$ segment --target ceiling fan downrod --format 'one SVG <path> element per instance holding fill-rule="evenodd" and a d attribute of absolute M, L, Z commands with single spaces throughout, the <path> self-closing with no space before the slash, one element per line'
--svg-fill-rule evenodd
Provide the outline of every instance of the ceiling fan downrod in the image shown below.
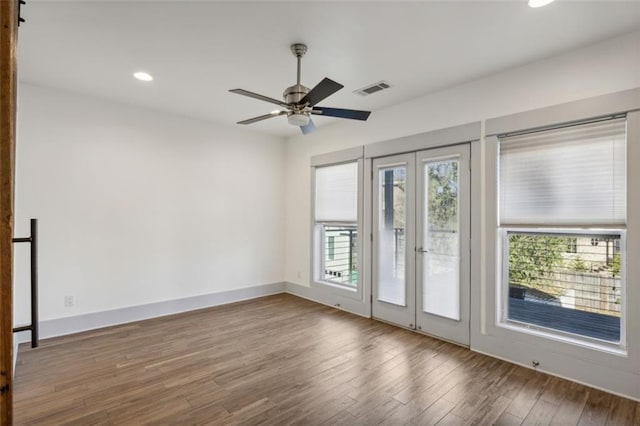
<path fill-rule="evenodd" d="M 291 51 L 297 59 L 297 81 L 296 85 L 288 87 L 283 93 L 283 97 L 286 103 L 290 105 L 290 109 L 296 113 L 300 113 L 304 110 L 305 106 L 298 103 L 309 93 L 310 89 L 301 84 L 301 59 L 307 51 L 307 47 L 305 44 L 297 43 L 291 45 Z"/>
<path fill-rule="evenodd" d="M 238 124 L 251 124 L 279 116 L 286 116 L 289 123 L 299 127 L 304 135 L 315 131 L 315 126 L 311 118 L 312 114 L 324 116 L 366 121 L 371 112 L 317 106 L 317 104 L 344 87 L 344 86 L 326 77 L 311 89 L 301 84 L 301 58 L 307 53 L 307 45 L 300 43 L 290 45 L 291 50 L 297 61 L 297 80 L 296 84 L 285 89 L 283 96 L 284 101 L 262 95 L 242 89 L 232 89 L 230 92 L 253 98 L 276 105 L 281 108 L 270 113 L 238 122 Z"/>
<path fill-rule="evenodd" d="M 291 45 L 292 52 L 297 59 L 297 85 L 301 85 L 301 60 L 302 56 L 304 56 L 307 51 L 307 47 L 305 44 L 297 43 Z"/>

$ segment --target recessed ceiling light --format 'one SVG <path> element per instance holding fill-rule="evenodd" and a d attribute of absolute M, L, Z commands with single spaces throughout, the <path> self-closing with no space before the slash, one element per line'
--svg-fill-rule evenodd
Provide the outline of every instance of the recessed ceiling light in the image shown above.
<path fill-rule="evenodd" d="M 529 0 L 528 3 L 529 7 L 534 8 L 542 7 L 547 5 L 553 2 L 555 0 Z"/>
<path fill-rule="evenodd" d="M 152 81 L 153 79 L 153 77 L 149 74 L 145 72 L 137 72 L 133 74 L 136 79 L 143 81 Z"/>

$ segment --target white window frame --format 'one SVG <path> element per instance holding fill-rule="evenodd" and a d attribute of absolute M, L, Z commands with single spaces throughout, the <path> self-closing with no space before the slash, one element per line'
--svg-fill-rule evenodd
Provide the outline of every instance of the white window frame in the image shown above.
<path fill-rule="evenodd" d="M 571 335 L 560 331 L 538 327 L 532 324 L 517 324 L 505 319 L 505 298 L 504 294 L 508 287 L 508 244 L 506 240 L 507 233 L 511 230 L 518 230 L 538 233 L 536 225 L 525 224 L 521 225 L 501 225 L 498 219 L 497 224 L 498 237 L 497 242 L 498 257 L 496 262 L 497 276 L 496 284 L 500 287 L 496 291 L 496 326 L 535 335 L 550 339 L 618 354 L 626 354 L 626 331 L 622 324 L 626 324 L 627 302 L 625 297 L 626 279 L 623 279 L 622 286 L 623 293 L 621 315 L 621 335 L 619 344 L 601 341 L 580 335 Z M 579 223 L 574 224 L 559 223 L 553 224 L 554 228 L 540 228 L 540 234 L 549 233 L 566 233 L 571 233 L 577 230 L 585 234 L 597 234 L 600 230 L 600 225 L 588 227 Z M 605 121 L 610 117 L 608 115 L 601 118 L 588 119 L 566 124 L 545 126 L 550 130 L 575 126 L 594 121 Z M 614 230 L 625 232 L 626 228 L 626 222 L 622 225 L 614 224 L 608 225 Z M 500 173 L 498 165 L 497 178 L 498 182 L 497 211 L 500 211 L 499 191 Z M 626 250 L 622 250 L 621 266 L 625 269 Z M 498 140 L 497 164 L 500 164 L 500 134 Z M 621 114 L 611 114 L 610 118 L 620 118 Z M 628 157 L 625 157 L 627 167 L 629 163 Z"/>
<path fill-rule="evenodd" d="M 586 229 L 568 228 L 548 228 L 503 226 L 499 230 L 499 251 L 501 255 L 498 260 L 497 268 L 499 272 L 500 289 L 497 293 L 498 300 L 497 305 L 497 326 L 504 328 L 571 344 L 595 348 L 620 354 L 626 354 L 626 315 L 627 311 L 626 294 L 626 230 L 619 228 Z M 605 341 L 587 336 L 571 333 L 532 324 L 524 323 L 508 319 L 509 263 L 508 235 L 510 232 L 527 233 L 542 235 L 598 235 L 607 234 L 620 236 L 621 256 L 621 268 L 620 273 L 621 287 L 620 343 Z"/>
<path fill-rule="evenodd" d="M 640 185 L 633 184 L 640 181 L 640 168 L 633 166 L 640 161 L 640 88 L 625 91 L 492 119 L 485 121 L 485 135 L 482 147 L 482 175 L 483 215 L 479 220 L 482 225 L 479 240 L 474 240 L 472 250 L 481 250 L 481 281 L 479 286 L 472 288 L 472 308 L 471 349 L 553 374 L 636 399 L 640 398 L 640 310 L 634 308 L 640 305 L 640 279 L 640 262 L 633 261 L 640 258 Z M 627 191 L 626 256 L 630 261 L 626 263 L 626 324 L 626 349 L 624 350 L 554 338 L 542 332 L 523 331 L 521 327 L 514 328 L 500 324 L 501 253 L 498 221 L 499 193 L 498 179 L 499 153 L 498 135 L 524 131 L 530 131 L 572 124 L 626 113 L 627 123 Z"/>
<path fill-rule="evenodd" d="M 312 157 L 311 166 L 311 239 L 312 244 L 311 257 L 311 287 L 323 291 L 327 291 L 335 296 L 362 301 L 364 297 L 364 270 L 363 264 L 364 252 L 364 219 L 363 202 L 364 186 L 364 170 L 363 147 L 358 147 Z M 319 225 L 353 226 L 353 223 L 345 223 L 337 222 L 333 223 L 323 222 L 317 222 L 315 218 L 315 193 L 316 187 L 315 172 L 317 168 L 328 167 L 348 163 L 357 163 L 358 170 L 357 187 L 357 219 L 356 224 L 358 235 L 356 243 L 357 261 L 357 280 L 355 288 L 323 279 L 324 263 L 324 248 L 322 247 L 324 226 Z"/>
<path fill-rule="evenodd" d="M 316 221 L 314 223 L 315 230 L 314 234 L 315 238 L 315 261 L 317 265 L 314 272 L 315 280 L 319 283 L 330 286 L 333 286 L 350 291 L 357 291 L 357 287 L 358 283 L 356 281 L 356 289 L 352 286 L 334 281 L 325 277 L 323 271 L 327 270 L 326 261 L 328 254 L 325 249 L 324 242 L 326 238 L 326 227 L 352 227 L 355 225 L 358 235 L 356 242 L 356 251 L 359 265 L 360 261 L 360 254 L 357 250 L 360 243 L 361 231 L 357 223 L 328 222 Z"/>

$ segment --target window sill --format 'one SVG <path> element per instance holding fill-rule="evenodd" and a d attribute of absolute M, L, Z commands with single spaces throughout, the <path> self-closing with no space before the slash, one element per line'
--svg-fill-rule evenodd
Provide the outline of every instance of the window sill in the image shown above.
<path fill-rule="evenodd" d="M 628 351 L 626 348 L 614 343 L 610 344 L 584 340 L 577 337 L 573 337 L 566 335 L 559 334 L 558 332 L 546 331 L 536 327 L 509 321 L 498 322 L 497 327 L 515 332 L 526 334 L 553 341 L 596 351 L 621 357 L 628 358 Z"/>
<path fill-rule="evenodd" d="M 357 287 L 353 288 L 346 286 L 333 283 L 326 281 L 321 281 L 313 280 L 311 283 L 312 287 L 321 288 L 343 296 L 358 300 L 362 299 L 361 294 Z"/>

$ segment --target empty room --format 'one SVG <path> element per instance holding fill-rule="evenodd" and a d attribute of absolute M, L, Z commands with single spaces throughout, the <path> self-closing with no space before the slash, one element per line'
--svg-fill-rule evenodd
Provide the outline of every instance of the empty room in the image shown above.
<path fill-rule="evenodd" d="M 640 1 L 509 0 L 505 1 L 378 1 L 0 0 L 0 425 L 376 425 L 548 425 L 640 425 Z"/>

